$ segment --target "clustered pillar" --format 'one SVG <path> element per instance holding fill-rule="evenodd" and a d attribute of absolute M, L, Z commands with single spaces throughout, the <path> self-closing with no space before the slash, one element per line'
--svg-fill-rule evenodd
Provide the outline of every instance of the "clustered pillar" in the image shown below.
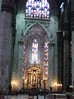
<path fill-rule="evenodd" d="M 7 89 L 8 90 L 10 74 L 11 66 L 12 68 L 11 61 L 11 51 L 13 48 L 13 30 L 12 21 L 13 17 L 12 17 L 14 13 L 14 5 L 13 1 L 9 0 L 3 0 L 2 2 L 1 9 L 0 24 L 0 31 L 1 29 L 0 34 L 0 74 L 1 72 L 0 79 L 0 89 L 3 90 L 4 93 Z M 15 26 L 14 27 L 15 29 Z"/>

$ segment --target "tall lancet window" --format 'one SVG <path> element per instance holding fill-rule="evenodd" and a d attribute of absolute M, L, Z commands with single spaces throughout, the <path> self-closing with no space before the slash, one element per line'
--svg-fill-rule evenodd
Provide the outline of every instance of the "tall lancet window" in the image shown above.
<path fill-rule="evenodd" d="M 32 48 L 32 63 L 39 61 L 38 60 L 38 40 L 37 39 L 33 39 Z"/>
<path fill-rule="evenodd" d="M 50 7 L 48 2 L 46 1 L 48 0 L 29 0 L 26 2 L 26 6 L 25 15 L 26 17 L 35 18 L 49 18 L 50 11 Z"/>
<path fill-rule="evenodd" d="M 44 46 L 44 75 L 48 75 L 48 40 L 46 40 Z M 47 78 L 46 77 L 46 79 L 47 79 Z"/>

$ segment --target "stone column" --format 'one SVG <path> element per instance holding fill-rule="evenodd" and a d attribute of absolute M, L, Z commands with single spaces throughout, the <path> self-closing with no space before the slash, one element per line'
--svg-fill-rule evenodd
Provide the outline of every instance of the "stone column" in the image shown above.
<path fill-rule="evenodd" d="M 72 84 L 74 88 L 74 30 L 72 30 Z"/>
<path fill-rule="evenodd" d="M 0 0 L 0 11 L 1 11 L 2 0 Z M 0 13 L 0 14 L 1 14 L 2 13 Z"/>
<path fill-rule="evenodd" d="M 49 42 L 49 46 L 48 44 L 49 49 L 49 53 L 48 60 L 49 58 L 48 63 L 49 61 L 48 73 L 49 85 L 49 87 L 54 87 L 54 83 L 57 82 L 56 79 L 55 71 L 56 73 L 55 68 L 55 45 L 53 41 L 53 38 L 49 38 L 51 39 Z"/>
<path fill-rule="evenodd" d="M 58 33 L 57 31 L 57 47 L 58 51 L 57 49 L 58 53 L 58 82 L 59 84 L 63 84 L 63 34 L 60 30 Z"/>
<path fill-rule="evenodd" d="M 7 1 L 9 0 L 5 0 L 5 3 L 3 0 L 2 5 L 1 11 L 3 12 L 1 12 L 0 25 L 0 89 L 5 90 L 7 90 L 8 86 L 9 79 L 10 73 L 9 75 L 10 71 L 10 67 L 11 55 L 11 48 L 12 44 L 11 46 L 12 42 L 12 29 L 11 25 L 12 15 L 13 9 L 13 5 L 10 0 L 10 2 Z"/>
<path fill-rule="evenodd" d="M 71 27 L 72 39 L 72 84 L 74 88 L 74 0 L 71 0 Z"/>
<path fill-rule="evenodd" d="M 70 54 L 71 56 L 70 51 L 71 44 L 70 43 L 71 39 L 70 26 L 69 20 L 71 19 L 68 18 L 68 14 L 67 10 L 68 8 L 67 7 L 69 6 L 65 7 L 64 16 L 63 29 L 62 27 L 63 33 L 63 89 L 66 90 L 71 84 L 71 57 Z"/>
<path fill-rule="evenodd" d="M 68 31 L 64 31 L 63 34 L 64 32 L 63 39 L 63 89 L 66 90 L 71 84 L 71 64 L 70 51 L 70 46 L 71 48 L 70 43 L 70 36 Z"/>

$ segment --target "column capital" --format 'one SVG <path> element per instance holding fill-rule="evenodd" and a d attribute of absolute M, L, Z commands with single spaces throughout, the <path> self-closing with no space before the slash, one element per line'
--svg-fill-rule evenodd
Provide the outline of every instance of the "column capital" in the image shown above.
<path fill-rule="evenodd" d="M 70 38 L 68 34 L 69 34 L 68 31 L 67 33 L 63 35 L 63 40 L 70 40 Z"/>
<path fill-rule="evenodd" d="M 19 46 L 20 45 L 23 45 L 25 43 L 23 42 L 25 41 L 22 40 L 18 41 Z"/>

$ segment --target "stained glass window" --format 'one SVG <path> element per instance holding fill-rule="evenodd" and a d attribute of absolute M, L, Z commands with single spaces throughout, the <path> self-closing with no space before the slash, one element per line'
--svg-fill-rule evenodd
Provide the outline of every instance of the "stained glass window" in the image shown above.
<path fill-rule="evenodd" d="M 26 59 L 25 57 L 26 53 L 25 43 L 24 41 L 23 48 L 23 55 L 22 68 L 22 77 L 24 78 L 25 73 L 25 69 Z"/>
<path fill-rule="evenodd" d="M 44 47 L 44 74 L 47 75 L 48 73 L 48 41 L 46 39 Z"/>
<path fill-rule="evenodd" d="M 32 60 L 33 64 L 35 62 L 37 62 L 38 58 L 38 40 L 36 39 L 34 39 L 32 45 Z"/>
<path fill-rule="evenodd" d="M 25 13 L 26 17 L 37 18 L 49 18 L 50 9 L 49 2 L 48 4 L 47 0 L 28 0 L 26 3 L 26 9 Z"/>

